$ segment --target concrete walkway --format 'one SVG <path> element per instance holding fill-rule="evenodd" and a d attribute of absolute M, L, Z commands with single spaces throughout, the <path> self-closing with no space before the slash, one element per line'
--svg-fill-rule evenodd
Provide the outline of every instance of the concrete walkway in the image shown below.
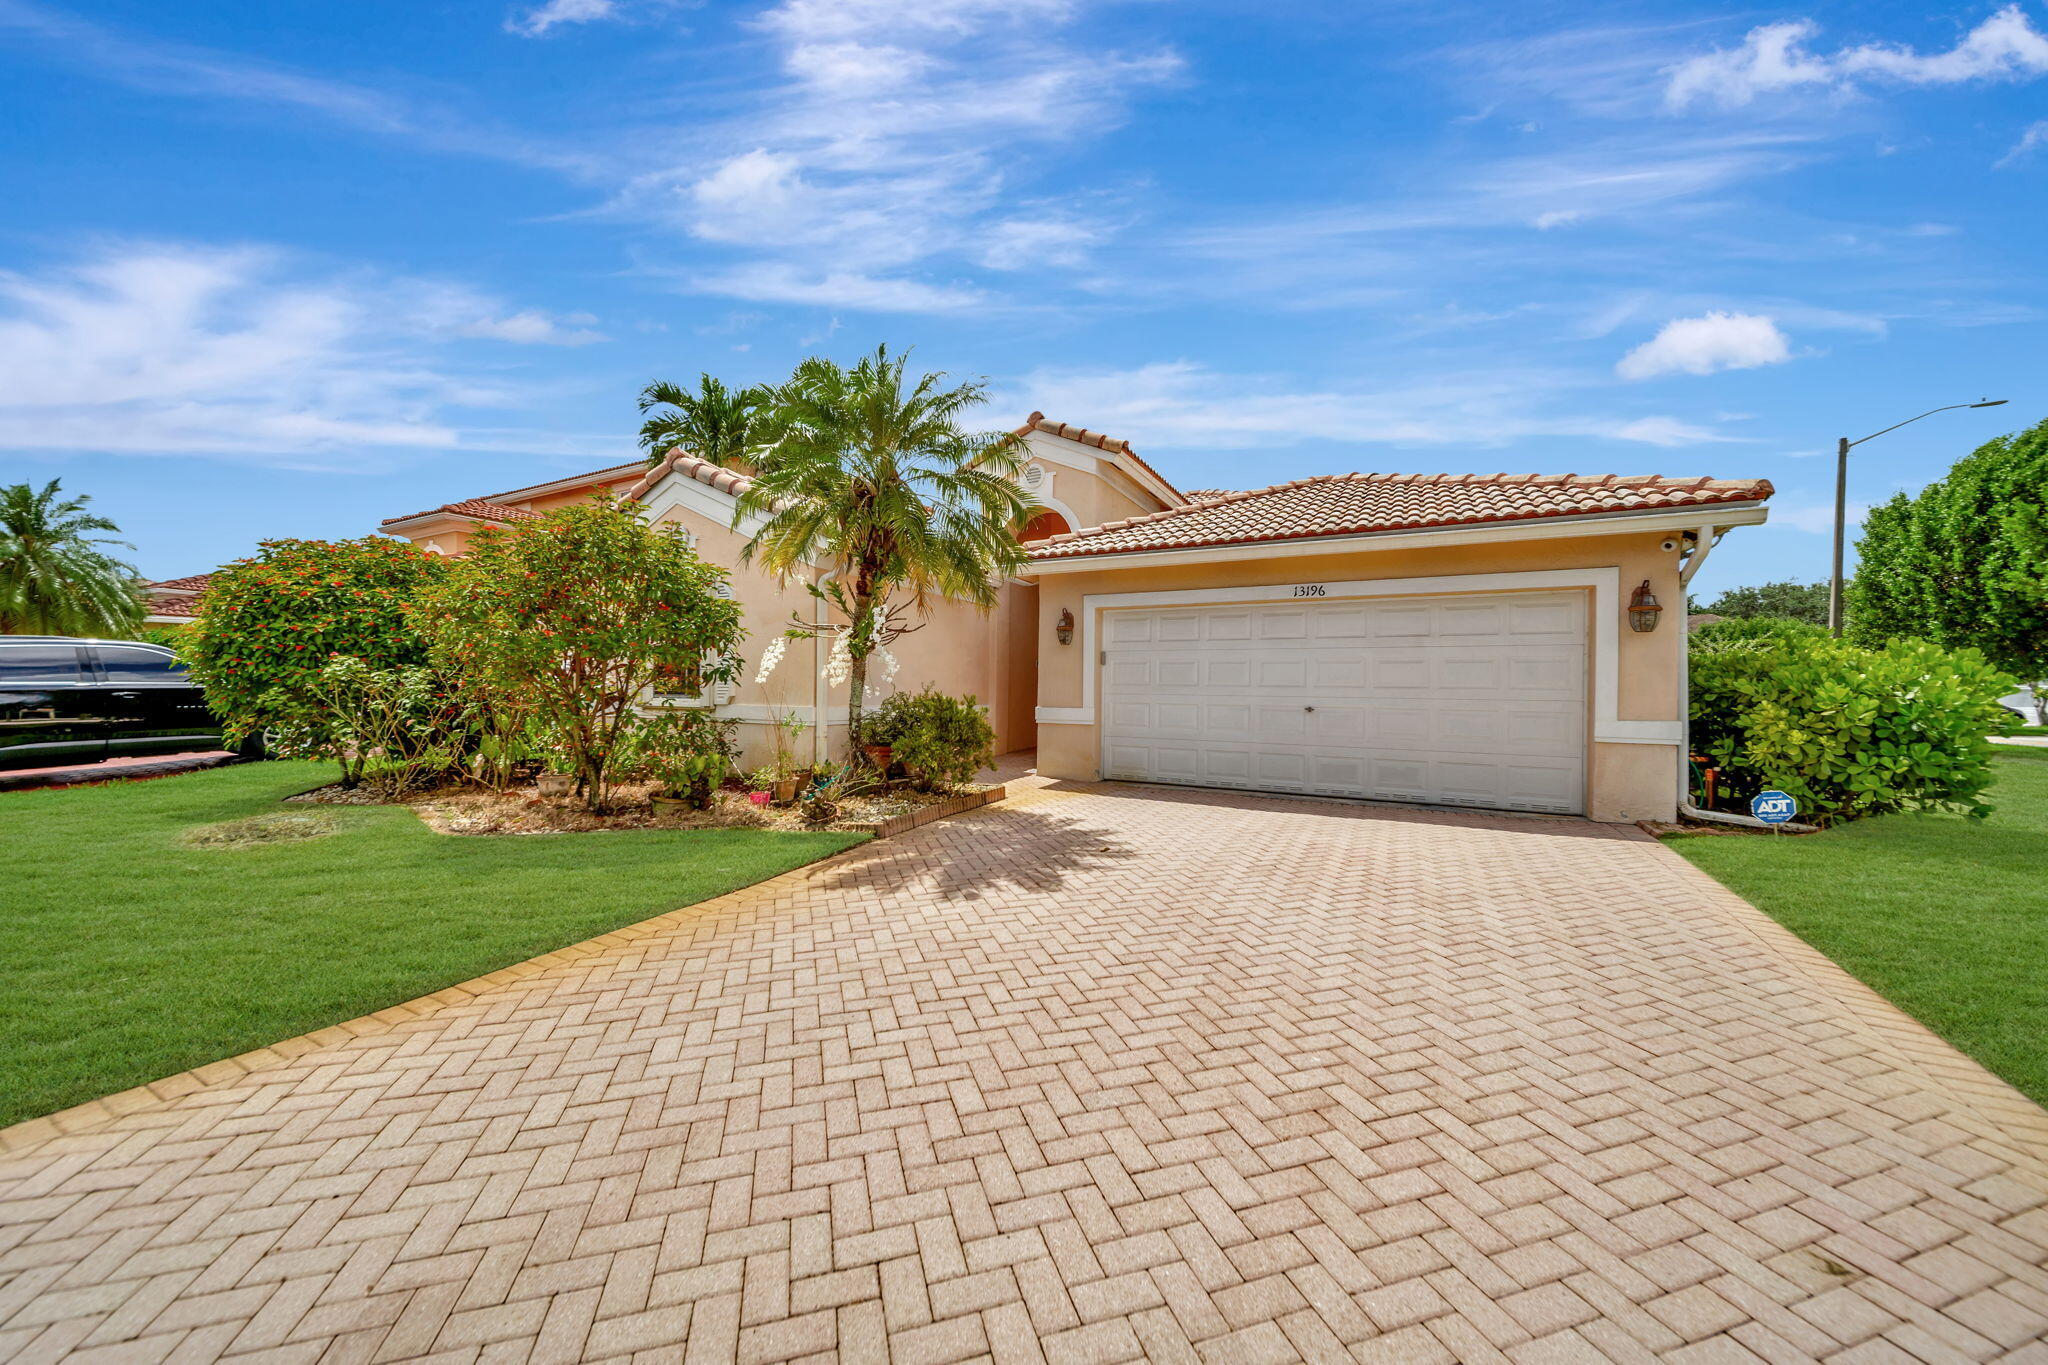
<path fill-rule="evenodd" d="M 1892 1010 L 1746 904 L 1630 828 L 1026 779 L 1014 799 L 627 931 L 420 1012 L 397 1011 L 293 1057 L 16 1150 L 0 1161 L 0 1359 L 535 1361 L 1015 1360 L 1744 1361 L 2048 1360 L 2048 1116 Z"/>

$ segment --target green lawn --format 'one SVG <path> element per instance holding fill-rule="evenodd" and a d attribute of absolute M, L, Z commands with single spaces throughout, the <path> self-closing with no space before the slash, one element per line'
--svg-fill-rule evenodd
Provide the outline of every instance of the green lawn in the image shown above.
<path fill-rule="evenodd" d="M 266 763 L 97 787 L 0 795 L 0 1126 L 378 1010 L 634 922 L 734 890 L 861 842 L 857 834 L 650 830 L 546 836 L 450 837 L 430 832 L 409 810 L 387 807 L 279 807 L 279 799 L 331 779 L 332 768 L 311 763 Z M 335 833 L 298 842 L 215 848 L 190 847 L 182 837 L 191 827 L 282 811 L 333 819 Z"/>
<path fill-rule="evenodd" d="M 1934 815 L 1891 815 L 1804 837 L 1674 837 L 1668 841 L 1677 851 L 1770 914 L 1890 1000 L 2037 1101 L 2048 1103 L 2048 750 L 2017 749 L 1997 757 L 1998 779 L 1989 797 L 1998 809 L 1986 822 Z"/>

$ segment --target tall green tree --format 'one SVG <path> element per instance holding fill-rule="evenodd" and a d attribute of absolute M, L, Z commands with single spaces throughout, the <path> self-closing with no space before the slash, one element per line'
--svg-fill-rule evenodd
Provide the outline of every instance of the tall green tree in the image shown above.
<path fill-rule="evenodd" d="M 717 466 L 744 464 L 768 395 L 761 387 L 731 389 L 710 374 L 701 374 L 695 392 L 666 381 L 652 382 L 643 390 L 637 403 L 643 415 L 652 413 L 642 425 L 639 440 L 650 466 L 678 446 Z"/>
<path fill-rule="evenodd" d="M 847 369 L 825 358 L 808 358 L 772 394 L 754 451 L 755 480 L 739 499 L 738 516 L 763 518 L 742 554 L 784 580 L 797 576 L 838 611 L 833 652 L 846 658 L 850 733 L 857 736 L 872 655 L 915 626 L 909 617 L 925 615 L 935 594 L 992 608 L 1004 577 L 1024 563 L 1016 533 L 1036 507 L 1016 482 L 1026 452 L 1009 433 L 969 432 L 961 420 L 987 399 L 984 381 L 950 384 L 946 374 L 906 375 L 907 354 L 892 354 L 885 345 Z M 816 563 L 829 574 L 824 585 L 809 584 L 807 572 Z M 796 620 L 790 633 L 813 634 L 817 628 Z"/>
<path fill-rule="evenodd" d="M 60 481 L 53 479 L 38 491 L 27 483 L 0 487 L 0 634 L 41 634 L 130 638 L 139 627 L 144 614 L 137 571 L 102 547 L 134 547 L 95 532 L 118 532 L 111 520 L 86 511 L 90 496 L 60 498 Z"/>
<path fill-rule="evenodd" d="M 2028 429 L 1987 442 L 1915 496 L 1899 495 L 1869 513 L 1858 545 L 1859 568 L 1849 591 L 1847 630 L 1853 639 L 1872 645 L 1899 638 L 1926 638 L 1947 647 L 1974 646 L 2001 669 L 2028 679 L 2048 677 L 2048 420 Z"/>
<path fill-rule="evenodd" d="M 1790 581 L 1775 581 L 1764 584 L 1727 589 L 1707 605 L 1692 604 L 1690 610 L 1735 619 L 1778 618 L 1823 625 L 1827 622 L 1829 586 L 1826 582 L 1809 584 Z"/>

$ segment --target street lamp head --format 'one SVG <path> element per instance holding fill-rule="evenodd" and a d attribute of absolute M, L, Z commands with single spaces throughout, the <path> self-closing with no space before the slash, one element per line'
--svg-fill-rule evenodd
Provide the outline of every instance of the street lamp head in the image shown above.
<path fill-rule="evenodd" d="M 2008 400 L 1986 400 L 1968 405 L 1973 408 L 1985 408 L 2007 404 Z"/>

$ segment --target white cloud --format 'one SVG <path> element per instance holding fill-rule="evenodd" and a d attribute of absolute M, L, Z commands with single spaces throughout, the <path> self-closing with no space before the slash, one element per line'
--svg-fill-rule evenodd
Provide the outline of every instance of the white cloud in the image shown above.
<path fill-rule="evenodd" d="M 692 137 L 702 150 L 634 179 L 613 201 L 613 211 L 671 226 L 697 241 L 733 248 L 737 263 L 690 273 L 698 288 L 745 298 L 894 311 L 951 311 L 980 300 L 984 291 L 943 278 L 966 267 L 1078 266 L 1108 232 L 1102 223 L 1054 203 L 1012 203 L 1019 168 L 1035 150 L 1096 134 L 1118 122 L 1135 89 L 1170 78 L 1180 67 L 1169 53 L 1128 54 L 1063 46 L 1058 31 L 1076 12 L 1066 0 L 784 0 L 754 21 L 784 79 L 746 111 Z"/>
<path fill-rule="evenodd" d="M 1791 358 L 1788 342 L 1770 317 L 1715 311 L 1700 317 L 1675 319 L 1665 324 L 1654 338 L 1630 351 L 1614 368 L 1623 379 L 1638 380 L 1679 373 L 1705 375 L 1728 369 L 1743 369 L 1784 362 Z"/>
<path fill-rule="evenodd" d="M 455 335 L 495 336 L 516 341 L 555 340 L 556 323 L 540 315 L 505 311 L 459 289 L 416 282 L 310 277 L 279 252 L 253 247 L 225 249 L 131 244 L 108 248 L 74 266 L 37 275 L 0 273 L 0 448 L 49 452 L 93 450 L 129 454 L 203 454 L 290 464 L 357 463 L 379 450 L 455 447 L 470 439 L 448 415 L 454 408 L 514 405 L 518 395 L 430 354 L 434 338 Z"/>
<path fill-rule="evenodd" d="M 1085 260 L 1088 248 L 1100 242 L 1105 234 L 1101 228 L 1069 218 L 1054 216 L 1027 216 L 989 223 L 980 234 L 979 261 L 993 269 L 1019 270 L 1042 265 L 1076 266 Z"/>
<path fill-rule="evenodd" d="M 546 0 L 548 2 L 506 19 L 506 29 L 531 37 L 542 36 L 557 25 L 587 23 L 614 17 L 616 10 L 615 0 Z"/>
<path fill-rule="evenodd" d="M 1019 411 L 1038 410 L 1131 440 L 1139 449 L 1261 449 L 1321 441 L 1361 444 L 1498 446 L 1526 437 L 1563 436 L 1671 447 L 1731 439 L 1668 416 L 1634 417 L 1549 411 L 1556 397 L 1582 381 L 1561 372 L 1497 370 L 1471 375 L 1442 376 L 1375 390 L 1295 387 L 1261 376 L 1221 374 L 1190 361 L 1158 362 L 1127 370 L 1040 369 L 1026 376 L 1000 402 Z"/>
<path fill-rule="evenodd" d="M 765 303 L 777 303 L 895 313 L 953 313 L 986 304 L 986 293 L 967 285 L 935 284 L 910 278 L 848 270 L 814 269 L 795 262 L 759 261 L 739 265 L 728 270 L 685 276 L 685 286 L 695 291 Z"/>
<path fill-rule="evenodd" d="M 2018 4 L 2012 4 L 1985 19 L 1948 50 L 1924 54 L 1899 45 L 1868 44 L 1825 55 L 1811 52 L 1806 45 L 1820 30 L 1811 20 L 1769 23 L 1751 30 L 1741 46 L 1693 57 L 1672 67 L 1665 90 L 1665 104 L 1677 111 L 1705 101 L 1728 109 L 1748 105 L 1760 95 L 1798 88 L 1850 89 L 1866 78 L 1912 85 L 1943 85 L 1996 80 L 2022 80 L 2048 73 L 2048 37 L 2036 30 Z"/>
<path fill-rule="evenodd" d="M 1997 169 L 2014 164 L 2038 150 L 2048 147 L 2048 120 L 2036 121 L 2025 130 L 2020 139 L 1996 164 Z"/>
<path fill-rule="evenodd" d="M 610 339 L 592 328 L 597 319 L 583 312 L 559 317 L 537 309 L 509 310 L 502 301 L 450 284 L 413 280 L 399 282 L 390 287 L 392 316 L 424 336 L 494 340 L 519 345 L 581 346 Z"/>

